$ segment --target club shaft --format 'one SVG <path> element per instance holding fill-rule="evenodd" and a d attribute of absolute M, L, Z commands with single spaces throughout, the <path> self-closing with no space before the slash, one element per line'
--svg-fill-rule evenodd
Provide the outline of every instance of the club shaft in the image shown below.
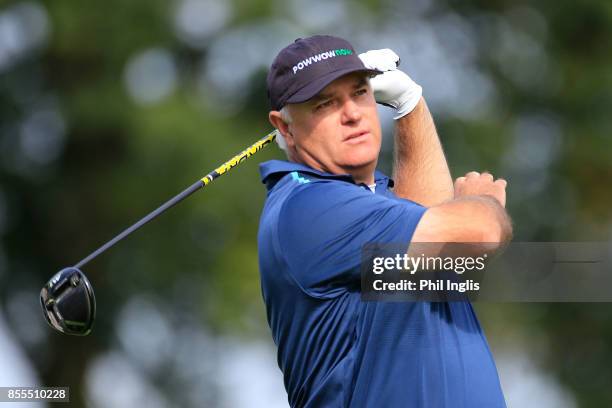
<path fill-rule="evenodd" d="M 172 207 L 185 199 L 201 188 L 207 185 L 260 150 L 275 139 L 277 131 L 273 131 L 249 147 L 230 159 L 187 188 L 135 223 L 87 256 L 73 267 L 80 268 L 128 236 Z"/>
<path fill-rule="evenodd" d="M 199 189 L 203 187 L 204 183 L 200 180 L 198 181 L 162 205 L 116 236 L 106 243 L 75 265 L 75 268 L 80 268 L 101 254 L 132 233 L 160 215 L 164 212 L 189 196 Z"/>

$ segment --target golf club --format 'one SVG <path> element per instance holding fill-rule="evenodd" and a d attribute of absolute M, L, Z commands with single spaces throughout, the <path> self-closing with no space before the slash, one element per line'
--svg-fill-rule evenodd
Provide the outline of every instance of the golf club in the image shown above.
<path fill-rule="evenodd" d="M 65 334 L 85 336 L 90 333 L 94 322 L 96 305 L 93 289 L 88 279 L 80 269 L 89 262 L 137 230 L 201 188 L 206 186 L 216 179 L 272 142 L 277 136 L 277 131 L 275 130 L 230 159 L 138 221 L 113 238 L 72 267 L 64 268 L 53 276 L 42 289 L 40 295 L 41 305 L 46 319 L 51 327 Z"/>

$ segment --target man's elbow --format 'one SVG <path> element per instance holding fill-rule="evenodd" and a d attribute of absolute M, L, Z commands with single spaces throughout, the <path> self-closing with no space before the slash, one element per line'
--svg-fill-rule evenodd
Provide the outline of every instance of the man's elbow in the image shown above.
<path fill-rule="evenodd" d="M 496 216 L 477 226 L 475 234 L 480 235 L 479 239 L 475 240 L 496 248 L 500 247 L 511 241 L 513 233 L 513 229 L 511 220 L 505 210 L 495 215 Z"/>

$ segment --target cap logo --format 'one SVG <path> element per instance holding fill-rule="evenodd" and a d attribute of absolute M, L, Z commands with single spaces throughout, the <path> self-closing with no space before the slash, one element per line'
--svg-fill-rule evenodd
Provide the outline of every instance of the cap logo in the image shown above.
<path fill-rule="evenodd" d="M 353 55 L 353 50 L 343 48 L 341 49 L 332 50 L 320 53 L 316 55 L 310 57 L 299 62 L 293 66 L 293 74 L 296 74 L 298 70 L 301 70 L 310 65 L 314 63 L 341 55 Z"/>

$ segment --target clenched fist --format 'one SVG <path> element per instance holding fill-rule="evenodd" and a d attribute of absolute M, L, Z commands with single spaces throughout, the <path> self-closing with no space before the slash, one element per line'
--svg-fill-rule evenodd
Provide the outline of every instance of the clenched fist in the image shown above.
<path fill-rule="evenodd" d="M 500 178 L 495 181 L 493 175 L 487 172 L 482 173 L 471 171 L 464 176 L 456 179 L 454 184 L 455 198 L 473 195 L 488 195 L 494 197 L 504 208 L 506 203 L 506 188 L 507 184 L 506 180 Z"/>

